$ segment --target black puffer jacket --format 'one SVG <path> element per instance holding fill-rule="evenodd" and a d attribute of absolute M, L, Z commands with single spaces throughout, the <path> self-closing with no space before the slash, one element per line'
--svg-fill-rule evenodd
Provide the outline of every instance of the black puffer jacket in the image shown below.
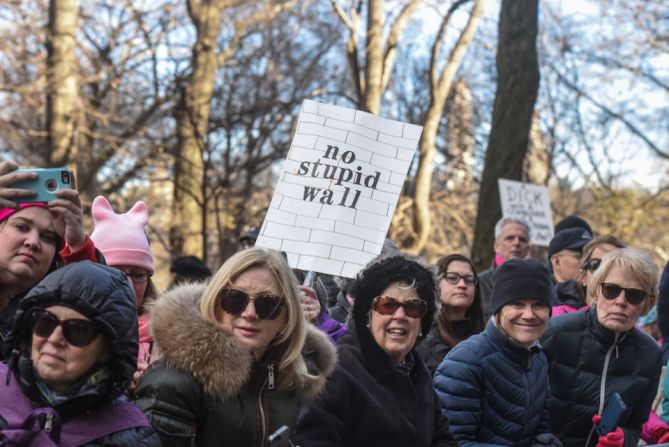
<path fill-rule="evenodd" d="M 313 361 L 310 380 L 306 376 L 299 390 L 280 390 L 275 387 L 281 373 L 276 367 L 277 359 L 267 359 L 264 363 L 253 362 L 251 355 L 236 339 L 206 320 L 199 311 L 199 302 L 205 287 L 199 284 L 186 284 L 173 289 L 161 296 L 151 310 L 154 340 L 164 356 L 143 375 L 135 400 L 149 417 L 152 425 L 160 435 L 164 447 L 189 446 L 211 447 L 218 446 L 265 446 L 268 435 L 283 425 L 294 429 L 299 400 L 314 398 L 324 389 L 326 378 L 334 368 L 336 361 L 335 349 L 325 334 L 312 327 L 309 328 L 304 352 Z"/>
<path fill-rule="evenodd" d="M 134 305 L 134 293 L 124 275 L 117 270 L 89 261 L 83 261 L 65 266 L 48 275 L 29 292 L 20 302 L 15 316 L 10 343 L 12 354 L 9 364 L 12 376 L 1 380 L 19 380 L 20 387 L 34 408 L 49 406 L 55 409 L 65 425 L 83 414 L 94 414 L 97 409 L 107 405 L 113 401 L 126 399 L 121 395 L 131 380 L 135 370 L 138 347 L 137 317 Z M 28 316 L 33 308 L 45 308 L 56 305 L 69 307 L 79 312 L 95 323 L 107 340 L 110 358 L 104 365 L 105 374 L 101 374 L 102 365 L 97 364 L 89 374 L 96 374 L 96 380 L 83 380 L 66 394 L 57 405 L 50 405 L 37 385 L 30 357 L 30 334 Z M 88 445 L 93 446 L 160 446 L 159 438 L 142 417 L 136 427 L 103 436 Z M 0 416 L 0 429 L 7 424 Z"/>
<path fill-rule="evenodd" d="M 441 411 L 440 405 L 432 385 L 429 373 L 415 353 L 408 354 L 413 360 L 413 366 L 408 370 L 393 364 L 390 358 L 373 339 L 369 330 L 358 327 L 338 342 L 339 364 L 329 381 L 324 397 L 318 401 L 302 407 L 298 424 L 297 445 L 312 447 L 377 446 L 400 447 L 457 446 L 455 439 L 449 431 L 448 421 Z"/>
<path fill-rule="evenodd" d="M 542 342 L 550 363 L 551 411 L 552 431 L 560 438 L 565 447 L 581 447 L 585 445 L 592 427 L 591 417 L 599 413 L 602 388 L 604 392 L 603 403 L 607 403 L 614 392 L 619 392 L 628 409 L 619 423 L 624 432 L 625 447 L 637 446 L 642 425 L 648 418 L 652 402 L 656 395 L 661 367 L 660 347 L 652 338 L 636 328 L 617 336 L 598 322 L 595 309 L 562 315 L 552 319 Z M 589 445 L 594 447 L 597 437 L 593 435 Z"/>

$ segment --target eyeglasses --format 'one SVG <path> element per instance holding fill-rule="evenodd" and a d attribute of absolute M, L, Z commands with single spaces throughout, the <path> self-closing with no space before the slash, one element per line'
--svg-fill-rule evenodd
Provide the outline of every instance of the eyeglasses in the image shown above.
<path fill-rule="evenodd" d="M 462 278 L 467 286 L 475 286 L 478 280 L 475 276 L 471 275 L 461 275 L 457 273 L 453 272 L 449 272 L 444 275 L 444 279 L 450 284 L 455 285 L 459 283 Z"/>
<path fill-rule="evenodd" d="M 395 313 L 399 307 L 403 308 L 406 315 L 412 318 L 421 318 L 427 311 L 427 305 L 425 301 L 418 299 L 414 299 L 402 302 L 392 297 L 384 296 L 379 296 L 374 299 L 372 303 L 372 309 L 377 312 L 384 315 L 391 315 Z"/>
<path fill-rule="evenodd" d="M 224 288 L 219 291 L 219 297 L 222 309 L 226 312 L 236 316 L 241 315 L 248 306 L 249 301 L 253 301 L 255 312 L 260 319 L 265 320 L 273 320 L 277 318 L 285 303 L 285 299 L 281 297 L 269 294 L 263 294 L 257 295 L 253 298 L 245 292 L 240 290 Z"/>
<path fill-rule="evenodd" d="M 72 346 L 80 347 L 84 347 L 92 343 L 97 336 L 99 331 L 91 321 L 80 319 L 72 319 L 60 320 L 57 316 L 50 312 L 43 309 L 34 309 L 30 315 L 30 326 L 33 333 L 37 336 L 47 338 L 53 333 L 57 326 L 61 326 L 64 339 Z"/>
<path fill-rule="evenodd" d="M 603 297 L 609 300 L 613 300 L 617 298 L 623 290 L 625 293 L 625 298 L 629 303 L 633 305 L 637 305 L 641 303 L 648 295 L 648 293 L 642 290 L 634 288 L 625 288 L 613 283 L 601 283 L 601 289 Z"/>
<path fill-rule="evenodd" d="M 584 270 L 589 271 L 593 273 L 598 269 L 601 264 L 601 259 L 594 258 L 589 260 L 588 260 L 584 266 Z"/>
<path fill-rule="evenodd" d="M 152 275 L 148 272 L 143 270 L 132 270 L 128 271 L 121 269 L 117 269 L 120 271 L 129 279 L 134 283 L 143 283 L 147 282 Z"/>

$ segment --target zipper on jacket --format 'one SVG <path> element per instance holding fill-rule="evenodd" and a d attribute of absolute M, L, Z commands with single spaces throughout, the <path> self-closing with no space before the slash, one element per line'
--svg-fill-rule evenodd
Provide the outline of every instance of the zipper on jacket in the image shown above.
<path fill-rule="evenodd" d="M 268 389 L 273 390 L 275 387 L 274 364 L 269 364 L 268 367 Z"/>
<path fill-rule="evenodd" d="M 604 406 L 605 395 L 606 385 L 606 379 L 611 356 L 614 349 L 616 349 L 616 359 L 618 356 L 618 346 L 617 346 L 620 335 L 620 333 L 616 333 L 614 339 L 613 343 L 607 351 L 605 358 L 600 385 L 600 400 L 597 414 L 601 416 Z M 587 447 L 589 444 L 595 429 L 594 424 L 591 429 L 585 445 Z"/>
<path fill-rule="evenodd" d="M 268 383 L 268 378 L 266 378 L 260 388 L 257 397 L 257 406 L 259 411 L 260 425 L 260 446 L 264 447 L 268 436 L 267 431 L 267 425 L 265 419 L 265 412 L 263 406 L 263 392 L 265 387 Z M 273 375 L 273 369 L 272 372 Z"/>
<path fill-rule="evenodd" d="M 46 416 L 43 428 L 45 432 L 49 433 L 52 431 L 53 425 L 53 414 L 49 413 Z"/>

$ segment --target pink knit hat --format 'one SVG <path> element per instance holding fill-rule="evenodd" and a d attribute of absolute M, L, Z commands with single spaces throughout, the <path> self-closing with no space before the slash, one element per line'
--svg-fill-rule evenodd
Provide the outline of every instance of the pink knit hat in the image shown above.
<path fill-rule="evenodd" d="M 44 202 L 28 202 L 26 203 L 21 203 L 18 208 L 0 208 L 0 223 L 15 213 L 29 207 L 33 207 L 48 208 Z M 65 242 L 58 234 L 56 246 L 58 250 L 59 250 L 65 247 Z"/>
<path fill-rule="evenodd" d="M 145 232 L 144 227 L 148 221 L 148 206 L 142 201 L 137 202 L 126 214 L 116 214 L 107 199 L 102 196 L 97 196 L 93 202 L 92 207 L 92 214 L 95 228 L 90 237 L 96 247 L 101 251 L 109 265 L 127 265 L 139 267 L 153 273 L 153 259 L 148 238 Z"/>
<path fill-rule="evenodd" d="M 26 203 L 21 203 L 18 208 L 14 209 L 15 208 L 0 208 L 0 222 L 12 215 L 18 211 L 28 207 L 37 207 L 46 208 L 46 204 L 42 202 L 30 202 Z"/>

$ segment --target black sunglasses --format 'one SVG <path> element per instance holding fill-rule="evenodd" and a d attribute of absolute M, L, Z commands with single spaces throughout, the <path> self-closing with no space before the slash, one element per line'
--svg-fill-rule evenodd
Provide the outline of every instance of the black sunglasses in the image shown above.
<path fill-rule="evenodd" d="M 460 282 L 461 278 L 467 286 L 475 286 L 477 282 L 477 278 L 472 275 L 461 275 L 455 272 L 447 272 L 443 277 L 449 284 L 456 285 Z"/>
<path fill-rule="evenodd" d="M 625 288 L 613 283 L 601 283 L 601 288 L 603 297 L 609 300 L 613 300 L 617 298 L 623 290 L 625 293 L 625 298 L 629 303 L 633 305 L 637 305 L 641 303 L 648 295 L 645 291 L 639 289 L 633 288 Z"/>
<path fill-rule="evenodd" d="M 377 312 L 384 315 L 391 315 L 395 313 L 399 307 L 403 308 L 406 315 L 412 318 L 420 318 L 425 315 L 427 308 L 426 302 L 419 299 L 414 299 L 402 302 L 392 297 L 384 296 L 379 296 L 374 299 L 372 303 L 372 309 Z"/>
<path fill-rule="evenodd" d="M 33 334 L 46 338 L 51 335 L 57 326 L 61 326 L 64 339 L 72 346 L 80 347 L 84 347 L 92 343 L 97 336 L 99 331 L 91 321 L 80 319 L 72 319 L 60 320 L 55 314 L 43 309 L 34 309 L 30 315 L 30 326 Z"/>
<path fill-rule="evenodd" d="M 584 270 L 591 271 L 589 272 L 593 273 L 598 269 L 601 264 L 601 259 L 594 258 L 589 260 L 585 263 Z"/>
<path fill-rule="evenodd" d="M 224 288 L 219 291 L 220 304 L 223 310 L 228 313 L 237 316 L 241 315 L 247 307 L 250 300 L 254 302 L 255 312 L 260 319 L 265 320 L 273 320 L 277 318 L 285 303 L 285 298 L 269 294 L 261 294 L 257 295 L 253 298 L 245 292 L 240 290 Z"/>

